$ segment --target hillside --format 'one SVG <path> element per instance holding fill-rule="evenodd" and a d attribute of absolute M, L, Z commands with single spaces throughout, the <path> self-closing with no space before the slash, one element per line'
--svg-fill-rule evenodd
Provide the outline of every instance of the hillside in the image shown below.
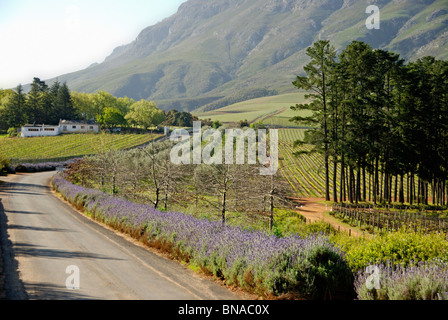
<path fill-rule="evenodd" d="M 228 124 L 238 122 L 241 120 L 246 120 L 250 123 L 261 121 L 269 125 L 277 125 L 283 127 L 297 127 L 304 126 L 289 121 L 293 116 L 297 115 L 297 111 L 292 111 L 289 106 L 305 102 L 304 93 L 290 93 L 247 100 L 209 111 L 202 112 L 200 109 L 192 113 L 200 119 L 210 119 L 213 121 L 219 121 L 224 124 Z M 301 111 L 302 116 L 310 115 L 310 111 Z"/>
<path fill-rule="evenodd" d="M 319 39 L 330 39 L 338 50 L 355 40 L 364 41 L 376 48 L 382 48 L 396 52 L 409 61 L 431 54 L 439 59 L 448 59 L 448 0 L 380 0 L 372 2 L 381 8 L 381 30 L 368 30 L 364 24 L 369 15 L 365 13 L 367 5 L 365 1 L 351 0 L 189 0 L 181 5 L 177 13 L 157 24 L 144 29 L 132 43 L 115 49 L 104 62 L 74 73 L 58 76 L 60 82 L 66 81 L 72 90 L 86 92 L 105 90 L 116 96 L 126 96 L 136 99 L 154 100 L 166 110 L 174 107 L 190 111 L 234 95 L 238 92 L 260 90 L 276 90 L 279 94 L 293 91 L 291 84 L 296 75 L 303 73 L 303 65 L 307 63 L 306 48 Z"/>

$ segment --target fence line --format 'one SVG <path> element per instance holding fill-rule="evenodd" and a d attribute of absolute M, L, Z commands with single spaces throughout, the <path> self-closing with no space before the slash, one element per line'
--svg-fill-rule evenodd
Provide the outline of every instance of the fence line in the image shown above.
<path fill-rule="evenodd" d="M 366 227 L 371 229 L 371 231 L 395 231 L 399 229 L 402 229 L 419 232 L 435 232 L 448 233 L 448 219 L 441 217 L 440 213 L 430 213 L 424 210 L 415 212 L 408 210 L 391 211 L 387 210 L 380 210 L 369 207 L 362 206 L 358 207 L 348 207 L 341 204 L 333 204 L 331 210 L 333 215 L 339 214 L 343 220 L 359 227 Z"/>

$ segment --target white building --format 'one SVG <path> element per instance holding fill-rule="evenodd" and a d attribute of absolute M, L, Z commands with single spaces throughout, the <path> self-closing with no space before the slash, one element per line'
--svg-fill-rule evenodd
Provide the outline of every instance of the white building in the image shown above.
<path fill-rule="evenodd" d="M 22 127 L 21 130 L 21 137 L 31 137 L 52 136 L 56 136 L 60 134 L 67 133 L 96 133 L 100 132 L 100 125 L 95 123 L 89 122 L 79 122 L 75 121 L 61 120 L 58 126 L 29 124 Z"/>
<path fill-rule="evenodd" d="M 59 124 L 61 134 L 62 133 L 96 133 L 100 132 L 100 125 L 96 123 L 91 122 L 73 121 L 65 120 L 61 120 Z"/>
<path fill-rule="evenodd" d="M 21 137 L 30 137 L 51 136 L 56 136 L 60 134 L 60 130 L 59 126 L 39 125 L 26 125 L 21 128 Z"/>

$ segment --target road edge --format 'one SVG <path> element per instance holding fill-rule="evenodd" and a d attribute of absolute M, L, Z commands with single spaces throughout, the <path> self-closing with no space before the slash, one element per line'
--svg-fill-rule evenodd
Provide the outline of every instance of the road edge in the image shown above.
<path fill-rule="evenodd" d="M 131 236 L 95 219 L 91 217 L 68 201 L 64 199 L 62 195 L 56 190 L 54 188 L 52 184 L 52 178 L 50 178 L 49 185 L 51 195 L 55 198 L 71 208 L 76 213 L 103 228 L 111 232 L 129 242 L 162 258 L 173 261 L 184 267 L 189 269 L 199 277 L 210 281 L 235 294 L 243 300 L 253 301 L 266 300 L 259 296 L 251 293 L 250 293 L 243 289 L 238 287 L 225 284 L 223 281 L 199 271 L 189 268 L 188 264 L 178 260 L 168 253 L 148 245 Z"/>

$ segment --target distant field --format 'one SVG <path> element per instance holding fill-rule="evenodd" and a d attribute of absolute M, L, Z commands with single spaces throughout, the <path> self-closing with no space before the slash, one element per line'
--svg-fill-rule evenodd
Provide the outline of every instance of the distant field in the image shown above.
<path fill-rule="evenodd" d="M 296 140 L 304 138 L 305 130 L 301 129 L 283 129 L 279 131 L 279 149 L 281 156 L 280 167 L 280 171 L 283 176 L 291 186 L 297 196 L 306 197 L 323 197 L 325 193 L 323 163 L 323 157 L 317 154 L 303 154 L 299 156 L 294 155 L 294 152 L 299 151 L 308 151 L 312 148 L 309 146 L 293 147 L 294 143 Z"/>
<path fill-rule="evenodd" d="M 267 125 L 272 125 L 274 126 L 286 128 L 291 127 L 299 127 L 308 126 L 304 124 L 291 122 L 290 119 L 298 115 L 305 117 L 306 116 L 311 116 L 313 112 L 309 111 L 295 111 L 288 108 L 282 112 L 272 115 L 270 115 L 262 119 L 263 123 Z"/>
<path fill-rule="evenodd" d="M 159 136 L 158 135 L 144 134 L 74 134 L 72 135 L 65 135 L 53 137 L 15 138 L 0 138 L 0 153 L 7 158 L 12 160 L 12 162 L 24 162 L 28 161 L 33 162 L 37 160 L 48 160 L 55 161 L 59 159 L 95 154 L 102 151 L 127 149 L 144 144 Z"/>
<path fill-rule="evenodd" d="M 200 113 L 193 113 L 201 119 L 212 119 L 213 121 L 217 120 L 225 124 L 246 120 L 251 123 L 262 120 L 268 124 L 272 122 L 281 122 L 288 126 L 295 126 L 295 124 L 285 122 L 295 114 L 290 108 L 291 106 L 305 102 L 305 98 L 303 93 L 292 93 L 260 98 L 249 100 L 231 105 L 226 107 L 211 111 Z"/>

